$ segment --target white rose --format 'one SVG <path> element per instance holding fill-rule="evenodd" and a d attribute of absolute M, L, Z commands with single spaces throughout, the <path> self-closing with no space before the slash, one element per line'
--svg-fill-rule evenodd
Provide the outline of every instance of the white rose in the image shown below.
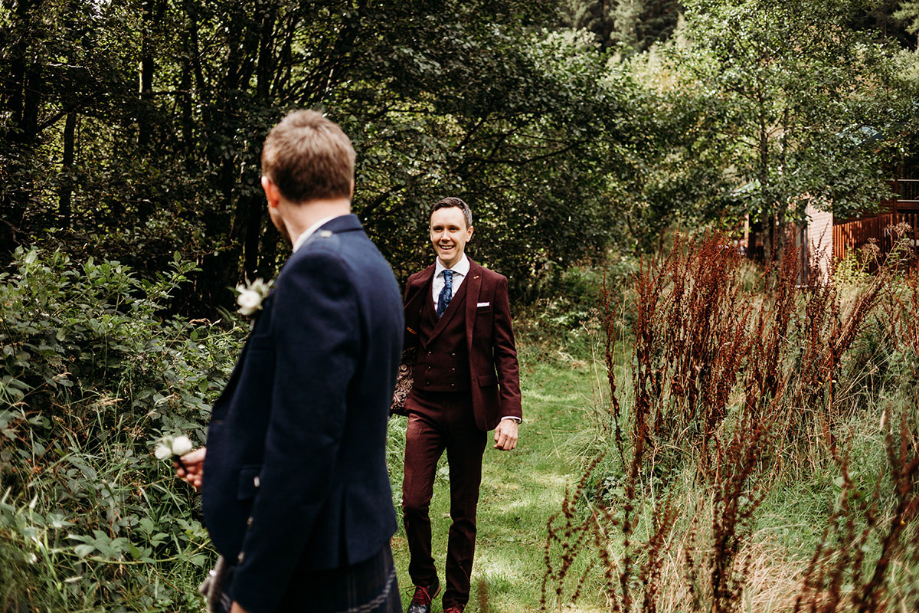
<path fill-rule="evenodd" d="M 261 306 L 262 296 L 256 291 L 249 289 L 241 289 L 237 301 L 240 307 L 237 311 L 242 315 L 247 316 L 251 315 L 257 311 Z"/>
<path fill-rule="evenodd" d="M 267 296 L 270 289 L 270 284 L 265 282 L 263 279 L 259 278 L 252 282 L 250 289 L 256 292 L 261 296 Z"/>
<path fill-rule="evenodd" d="M 176 437 L 173 441 L 171 451 L 173 455 L 181 456 L 192 450 L 193 445 L 188 436 L 183 435 Z"/>
<path fill-rule="evenodd" d="M 168 445 L 161 443 L 156 446 L 154 453 L 155 457 L 160 460 L 164 460 L 172 456 L 172 450 Z"/>

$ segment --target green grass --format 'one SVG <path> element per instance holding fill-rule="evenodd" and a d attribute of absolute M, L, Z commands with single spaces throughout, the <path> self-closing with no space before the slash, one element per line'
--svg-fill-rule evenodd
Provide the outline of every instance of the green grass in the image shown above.
<path fill-rule="evenodd" d="M 472 592 L 466 613 L 509 613 L 534 611 L 539 608 L 542 581 L 545 570 L 544 555 L 547 522 L 560 508 L 566 485 L 577 483 L 584 465 L 584 454 L 590 441 L 589 409 L 591 405 L 593 373 L 584 361 L 549 360 L 521 351 L 521 381 L 524 417 L 517 449 L 511 452 L 498 452 L 489 444 L 485 453 L 478 517 L 477 547 L 472 579 Z M 450 524 L 448 482 L 445 469 L 439 471 L 430 511 L 433 527 L 433 544 L 439 575 L 442 582 L 448 529 Z M 409 554 L 402 527 L 392 540 L 404 606 L 411 597 L 411 581 L 408 574 Z M 391 426 L 391 437 L 404 436 L 404 420 Z M 401 475 L 394 474 L 395 502 L 399 510 Z M 442 611 L 439 597 L 434 603 L 433 612 Z M 479 601 L 487 601 L 487 610 Z"/>

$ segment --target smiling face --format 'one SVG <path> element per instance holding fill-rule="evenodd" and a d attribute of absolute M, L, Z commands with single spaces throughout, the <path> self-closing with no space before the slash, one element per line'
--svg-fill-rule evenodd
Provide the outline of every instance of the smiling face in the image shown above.
<path fill-rule="evenodd" d="M 432 212 L 430 229 L 431 240 L 438 258 L 446 268 L 451 268 L 462 258 L 466 244 L 473 234 L 473 228 L 467 226 L 463 210 L 457 207 L 444 207 Z"/>

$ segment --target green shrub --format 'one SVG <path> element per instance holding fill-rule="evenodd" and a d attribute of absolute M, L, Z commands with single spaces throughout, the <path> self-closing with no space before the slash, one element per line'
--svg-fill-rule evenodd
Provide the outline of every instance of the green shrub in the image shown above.
<path fill-rule="evenodd" d="M 608 285 L 616 288 L 616 295 L 622 309 L 621 329 L 624 333 L 629 334 L 631 311 L 623 307 L 634 300 L 633 287 L 637 264 L 632 257 L 611 255 L 605 267 L 577 266 L 555 274 L 546 287 L 545 296 L 519 314 L 515 322 L 515 329 L 523 349 L 538 359 L 553 359 L 562 358 L 565 362 L 589 360 L 591 354 L 593 338 L 599 328 L 598 313 L 598 297 L 601 286 L 605 280 Z"/>
<path fill-rule="evenodd" d="M 200 519 L 196 494 L 172 476 L 171 466 L 152 457 L 152 444 L 165 433 L 183 432 L 203 444 L 210 405 L 225 383 L 246 330 L 236 322 L 189 321 L 167 314 L 169 297 L 195 265 L 176 256 L 169 271 L 152 280 L 138 278 L 129 267 L 111 261 L 77 264 L 61 253 L 17 250 L 11 273 L 0 274 L 0 611 L 41 610 L 141 610 L 198 611 L 202 607 L 194 589 L 215 557 Z"/>

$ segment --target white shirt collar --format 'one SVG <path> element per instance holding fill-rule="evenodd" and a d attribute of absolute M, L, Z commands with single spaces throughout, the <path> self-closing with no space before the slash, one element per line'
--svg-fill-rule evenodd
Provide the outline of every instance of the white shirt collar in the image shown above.
<path fill-rule="evenodd" d="M 300 235 L 293 243 L 292 252 L 296 253 L 298 249 L 302 246 L 311 235 L 328 221 L 344 215 L 333 215 L 321 219 L 312 225 Z"/>
<path fill-rule="evenodd" d="M 455 264 L 450 270 L 465 277 L 468 273 L 470 268 L 470 263 L 466 255 L 463 254 L 460 261 Z M 435 275 L 434 273 L 435 278 L 440 275 L 442 271 L 446 269 L 438 257 L 436 260 Z"/>

